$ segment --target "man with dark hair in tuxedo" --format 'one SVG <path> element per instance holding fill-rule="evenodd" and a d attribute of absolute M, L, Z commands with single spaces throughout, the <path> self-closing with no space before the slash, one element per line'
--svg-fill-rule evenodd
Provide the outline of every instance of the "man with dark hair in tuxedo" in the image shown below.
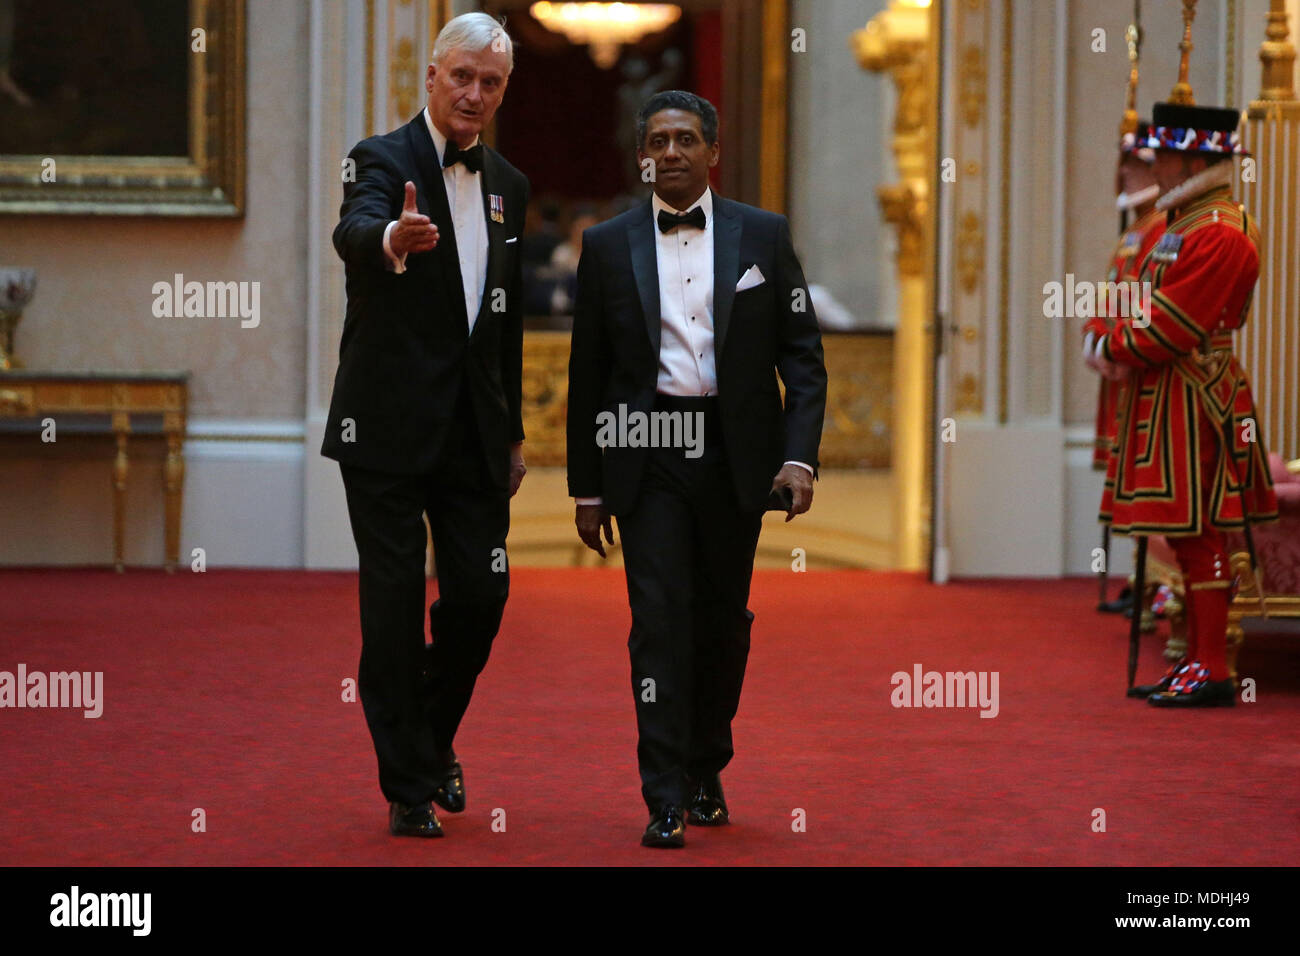
<path fill-rule="evenodd" d="M 522 173 L 477 140 L 502 101 L 513 62 L 511 42 L 499 23 L 483 13 L 454 17 L 438 35 L 426 76 L 427 107 L 407 125 L 354 146 L 355 180 L 345 184 L 340 220 L 332 238 L 346 265 L 348 306 L 322 454 L 340 461 L 359 562 L 362 645 L 358 688 L 378 760 L 380 788 L 389 802 L 389 827 L 392 834 L 435 838 L 443 833 L 430 801 L 453 813 L 465 809 L 464 779 L 452 743 L 501 621 L 509 586 L 505 552 L 510 500 L 523 478 L 521 265 L 518 252 L 530 187 Z M 429 609 L 432 646 L 424 640 L 426 514 L 436 557 L 440 598 Z"/>
<path fill-rule="evenodd" d="M 568 486 L 576 502 L 576 526 L 583 543 L 605 556 L 601 533 L 613 544 L 612 515 L 619 520 L 632 620 L 629 647 L 639 735 L 638 764 L 650 820 L 640 842 L 653 847 L 683 847 L 686 824 L 717 827 L 730 819 L 719 776 L 733 755 L 731 722 L 738 708 L 754 615 L 746 608 L 763 509 L 776 500 L 789 519 L 810 509 L 826 396 L 826 376 L 819 330 L 785 217 L 726 199 L 709 190 L 709 171 L 719 158 L 717 113 L 707 100 L 686 91 L 667 91 L 650 96 L 637 117 L 638 157 L 654 195 L 624 214 L 585 231 L 579 261 L 569 375 Z M 610 423 L 639 419 L 667 443 Z M 783 405 L 776 376 L 786 389 Z"/>

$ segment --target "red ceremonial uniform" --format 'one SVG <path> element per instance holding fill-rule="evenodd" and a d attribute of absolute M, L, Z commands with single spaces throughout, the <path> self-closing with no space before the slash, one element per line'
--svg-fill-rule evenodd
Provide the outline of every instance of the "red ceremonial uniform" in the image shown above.
<path fill-rule="evenodd" d="M 1122 404 L 1116 444 L 1108 468 L 1100 515 L 1118 533 L 1196 536 L 1210 529 L 1241 528 L 1244 513 L 1254 522 L 1276 518 L 1277 506 L 1249 381 L 1231 350 L 1231 332 L 1244 324 L 1259 270 L 1259 229 L 1232 197 L 1227 184 L 1214 185 L 1170 212 L 1164 234 L 1145 256 L 1139 275 L 1152 286 L 1149 325 L 1142 318 L 1121 320 L 1103 339 L 1102 353 L 1108 360 L 1140 369 Z"/>
<path fill-rule="evenodd" d="M 1128 387 L 1101 505 L 1101 518 L 1121 533 L 1165 535 L 1175 553 L 1186 586 L 1187 656 L 1162 679 L 1148 701 L 1160 705 L 1230 705 L 1234 698 L 1225 658 L 1227 616 L 1232 582 L 1222 530 L 1277 517 L 1277 506 L 1249 381 L 1232 352 L 1232 331 L 1245 323 L 1259 271 L 1259 231 L 1242 206 L 1233 201 L 1228 185 L 1231 163 L 1208 168 L 1179 187 L 1188 196 L 1169 212 L 1165 233 L 1143 260 L 1140 279 L 1152 283 L 1149 316 L 1120 322 L 1101 342 L 1104 358 L 1141 370 Z"/>
<path fill-rule="evenodd" d="M 1141 266 L 1146 256 L 1164 232 L 1166 213 L 1153 209 L 1134 223 L 1121 237 L 1114 250 L 1106 279 L 1110 283 L 1139 281 Z M 1100 381 L 1095 427 L 1093 466 L 1098 469 L 1106 469 L 1115 440 L 1118 410 L 1124 399 L 1125 384 L 1102 377 Z M 1085 338 L 1090 332 L 1099 339 L 1105 336 L 1114 325 L 1114 320 L 1107 316 L 1094 316 L 1086 321 L 1083 327 Z"/>

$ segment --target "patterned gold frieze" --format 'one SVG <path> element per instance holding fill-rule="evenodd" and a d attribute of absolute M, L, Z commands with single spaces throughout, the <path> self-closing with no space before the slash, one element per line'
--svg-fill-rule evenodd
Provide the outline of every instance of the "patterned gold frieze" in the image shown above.
<path fill-rule="evenodd" d="M 978 289 L 984 266 L 984 233 L 981 219 L 976 212 L 968 210 L 962 216 L 959 223 L 956 239 L 957 251 L 956 260 L 956 270 L 961 289 L 967 294 L 972 294 Z"/>
<path fill-rule="evenodd" d="M 982 121 L 986 99 L 985 88 L 987 76 L 982 48 L 975 44 L 969 44 L 963 49 L 958 70 L 959 88 L 959 99 L 962 117 L 967 127 L 974 128 L 978 127 Z"/>
<path fill-rule="evenodd" d="M 958 379 L 955 402 L 955 410 L 959 413 L 965 413 L 978 414 L 982 412 L 982 403 L 978 379 L 973 373 L 966 373 Z"/>
<path fill-rule="evenodd" d="M 390 101 L 393 105 L 395 121 L 402 121 L 414 114 L 416 107 L 416 89 L 422 88 L 420 72 L 417 66 L 414 43 L 410 37 L 403 36 L 397 41 L 393 49 L 390 67 Z"/>

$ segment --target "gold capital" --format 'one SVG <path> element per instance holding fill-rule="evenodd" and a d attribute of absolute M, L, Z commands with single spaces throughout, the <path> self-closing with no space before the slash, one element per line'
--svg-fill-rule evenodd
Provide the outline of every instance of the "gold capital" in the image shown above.
<path fill-rule="evenodd" d="M 1271 0 L 1270 9 L 1267 15 L 1266 39 L 1261 46 L 1259 55 L 1262 67 L 1260 100 L 1289 102 L 1297 99 L 1294 81 L 1294 66 L 1296 58 L 1296 49 L 1290 40 L 1285 0 Z"/>

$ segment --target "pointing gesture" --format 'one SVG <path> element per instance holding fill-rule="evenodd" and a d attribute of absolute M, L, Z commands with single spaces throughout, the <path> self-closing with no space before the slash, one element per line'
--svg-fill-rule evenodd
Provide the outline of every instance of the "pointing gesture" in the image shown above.
<path fill-rule="evenodd" d="M 433 249 L 437 245 L 439 234 L 436 225 L 432 224 L 428 216 L 418 213 L 416 188 L 412 181 L 406 181 L 403 210 L 388 239 L 394 254 L 400 258 L 409 253 L 425 252 Z"/>

